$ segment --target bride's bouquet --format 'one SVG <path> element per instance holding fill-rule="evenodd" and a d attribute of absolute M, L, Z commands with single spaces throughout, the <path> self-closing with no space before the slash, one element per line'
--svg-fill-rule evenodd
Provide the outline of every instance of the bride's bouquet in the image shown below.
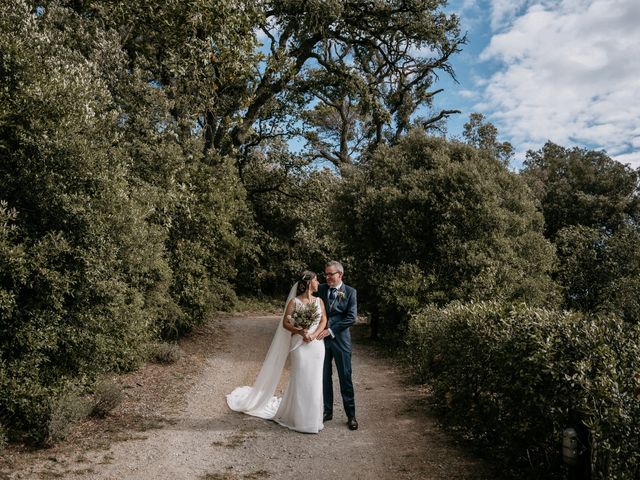
<path fill-rule="evenodd" d="M 319 319 L 319 314 L 315 303 L 316 302 L 304 305 L 302 308 L 298 308 L 288 317 L 293 322 L 295 326 L 299 327 L 302 329 L 308 329 L 315 322 Z"/>

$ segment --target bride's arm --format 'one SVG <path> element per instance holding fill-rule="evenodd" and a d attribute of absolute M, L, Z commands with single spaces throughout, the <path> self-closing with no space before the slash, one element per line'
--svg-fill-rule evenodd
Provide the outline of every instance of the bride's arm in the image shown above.
<path fill-rule="evenodd" d="M 321 319 L 319 325 L 311 336 L 311 340 L 315 340 L 325 329 L 327 324 L 327 318 L 324 303 L 323 301 L 320 301 L 321 307 Z M 325 336 L 327 335 L 323 335 L 323 337 Z"/>
<path fill-rule="evenodd" d="M 291 299 L 288 305 L 287 305 L 285 313 L 283 317 L 283 328 L 289 331 L 293 334 L 298 334 L 304 337 L 304 330 L 294 326 L 291 320 L 291 316 L 294 311 L 295 307 L 295 299 Z"/>

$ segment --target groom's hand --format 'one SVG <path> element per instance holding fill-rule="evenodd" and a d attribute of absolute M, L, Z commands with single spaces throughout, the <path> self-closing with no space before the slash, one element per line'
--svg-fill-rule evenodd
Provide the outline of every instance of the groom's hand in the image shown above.
<path fill-rule="evenodd" d="M 326 337 L 329 336 L 329 332 L 328 329 L 325 329 L 318 334 L 317 338 L 318 340 L 322 340 Z"/>

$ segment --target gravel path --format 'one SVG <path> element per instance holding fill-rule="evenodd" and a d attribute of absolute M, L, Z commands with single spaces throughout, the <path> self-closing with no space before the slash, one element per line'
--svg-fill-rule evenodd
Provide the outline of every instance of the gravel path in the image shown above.
<path fill-rule="evenodd" d="M 197 339 L 186 340 L 184 365 L 195 366 L 178 402 L 166 402 L 161 393 L 146 402 L 162 404 L 155 412 L 161 412 L 158 428 L 121 436 L 100 447 L 64 448 L 44 453 L 28 462 L 14 458 L 0 470 L 0 479 L 38 478 L 167 480 L 188 479 L 297 479 L 307 477 L 318 479 L 491 479 L 498 477 L 489 466 L 457 447 L 451 436 L 442 432 L 425 412 L 425 395 L 417 388 L 405 384 L 390 360 L 383 357 L 365 340 L 354 341 L 353 368 L 359 431 L 348 431 L 342 406 L 336 405 L 333 418 L 318 435 L 300 434 L 281 427 L 276 423 L 229 411 L 224 396 L 237 386 L 251 384 L 265 355 L 278 319 L 274 316 L 234 317 L 216 319 L 199 333 Z M 181 376 L 169 367 L 159 368 L 155 374 Z M 137 376 L 132 385 L 142 387 L 144 377 Z M 149 411 L 154 411 L 154 405 L 146 405 Z M 338 399 L 337 374 L 335 390 Z"/>

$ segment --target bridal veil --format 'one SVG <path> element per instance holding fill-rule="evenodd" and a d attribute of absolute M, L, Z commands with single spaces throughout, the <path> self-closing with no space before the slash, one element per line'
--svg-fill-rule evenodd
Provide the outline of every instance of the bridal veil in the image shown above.
<path fill-rule="evenodd" d="M 283 315 L 277 327 L 271 344 L 260 371 L 253 385 L 238 387 L 226 397 L 228 406 L 233 410 L 266 419 L 272 419 L 278 410 L 280 399 L 274 396 L 282 372 L 289 353 L 300 346 L 303 342 L 302 336 L 294 335 L 283 327 L 284 317 L 288 303 L 296 296 L 298 283 L 295 283 L 290 291 L 285 304 Z"/>

